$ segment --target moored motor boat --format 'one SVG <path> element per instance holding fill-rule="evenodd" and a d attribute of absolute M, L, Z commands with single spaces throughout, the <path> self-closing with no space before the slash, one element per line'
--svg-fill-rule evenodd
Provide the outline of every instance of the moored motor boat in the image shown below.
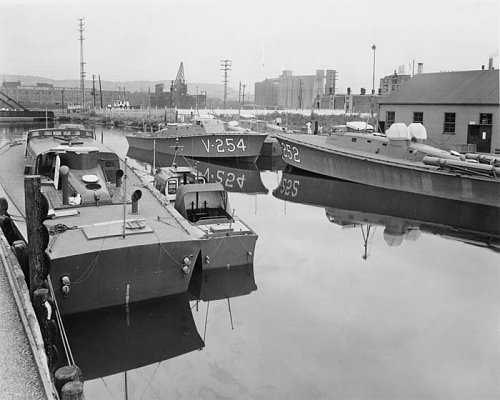
<path fill-rule="evenodd" d="M 252 229 L 236 216 L 230 206 L 228 194 L 220 182 L 207 183 L 205 177 L 192 167 L 180 167 L 174 164 L 170 167 L 159 168 L 153 178 L 153 185 L 166 200 L 174 204 L 175 210 L 195 229 L 200 232 L 201 253 L 202 269 L 210 269 L 227 268 L 244 265 L 253 264 L 257 235 Z"/>
<path fill-rule="evenodd" d="M 127 136 L 129 147 L 173 155 L 177 153 L 187 157 L 218 159 L 231 158 L 248 161 L 255 162 L 260 155 L 262 146 L 267 134 L 250 131 L 227 131 L 222 121 L 213 118 L 197 117 L 190 123 L 168 123 L 165 128 L 153 133 L 139 133 Z"/>
<path fill-rule="evenodd" d="M 40 181 L 41 199 L 46 199 L 47 211 L 44 226 L 50 234 L 45 253 L 49 260 L 50 272 L 46 278 L 52 282 L 55 296 L 62 314 L 67 314 L 91 310 L 185 292 L 188 287 L 193 268 L 200 267 L 200 232 L 176 216 L 173 206 L 164 204 L 149 190 L 143 190 L 142 181 L 115 152 L 95 140 L 93 132 L 75 124 L 54 128 L 38 129 L 27 132 L 26 147 L 13 144 L 3 149 L 0 159 L 0 194 L 9 204 L 8 212 L 19 239 L 28 243 L 27 220 L 23 182 L 26 175 L 37 175 Z"/>
<path fill-rule="evenodd" d="M 479 155 L 475 161 L 473 155 L 468 156 L 435 148 L 424 143 L 428 135 L 422 124 L 411 124 L 408 128 L 405 124 L 395 123 L 389 128 L 385 135 L 379 133 L 358 131 L 335 132 L 330 135 L 280 134 L 275 135 L 283 147 L 283 159 L 287 164 L 300 169 L 331 177 L 374 186 L 420 194 L 494 206 L 500 206 L 500 176 L 499 171 L 500 159 L 493 156 L 486 157 L 490 164 L 478 164 Z"/>

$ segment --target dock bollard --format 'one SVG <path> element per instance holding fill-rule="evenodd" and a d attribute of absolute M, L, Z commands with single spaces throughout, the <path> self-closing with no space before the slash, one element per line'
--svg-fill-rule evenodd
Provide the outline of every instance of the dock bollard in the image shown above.
<path fill-rule="evenodd" d="M 70 382 L 76 381 L 83 383 L 83 379 L 81 371 L 79 367 L 77 365 L 60 367 L 54 374 L 55 386 L 57 391 L 62 399 L 62 390 L 64 386 Z M 76 397 L 74 398 L 81 399 Z M 83 390 L 82 393 L 83 396 Z"/>
<path fill-rule="evenodd" d="M 83 382 L 77 381 L 72 381 L 68 382 L 62 387 L 61 392 L 61 400 L 83 400 L 85 399 L 83 389 Z"/>

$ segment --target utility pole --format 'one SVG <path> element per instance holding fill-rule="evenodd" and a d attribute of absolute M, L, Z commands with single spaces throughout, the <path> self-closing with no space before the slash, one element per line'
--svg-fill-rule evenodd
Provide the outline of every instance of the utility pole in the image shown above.
<path fill-rule="evenodd" d="M 102 110 L 103 108 L 103 101 L 102 92 L 101 79 L 99 74 L 98 79 L 99 77 L 99 82 L 100 98 L 100 106 Z"/>
<path fill-rule="evenodd" d="M 375 95 L 375 87 L 374 83 L 375 79 L 375 56 L 376 48 L 375 43 L 373 46 L 372 44 L 373 56 L 373 66 L 372 83 L 372 96 Z"/>
<path fill-rule="evenodd" d="M 239 85 L 239 92 L 238 103 L 241 103 L 241 93 L 242 85 L 240 80 Z"/>
<path fill-rule="evenodd" d="M 96 104 L 96 97 L 95 80 L 95 76 L 93 73 L 92 78 L 92 87 L 93 103 L 93 107 L 95 110 Z"/>
<path fill-rule="evenodd" d="M 221 69 L 224 73 L 224 81 L 223 79 L 224 87 L 224 109 L 226 108 L 227 94 L 228 77 L 228 73 L 231 69 L 232 63 L 232 61 L 228 59 L 224 59 L 226 60 L 221 60 Z"/>
<path fill-rule="evenodd" d="M 245 90 L 246 86 L 244 83 L 242 86 L 242 106 L 244 106 L 245 96 Z"/>
<path fill-rule="evenodd" d="M 373 51 L 373 65 L 372 86 L 372 94 L 370 104 L 370 123 L 374 125 L 374 116 L 373 118 L 375 103 L 374 105 L 375 99 L 374 100 L 375 92 L 375 83 L 374 85 L 375 79 L 375 59 L 376 47 L 374 43 L 371 48 Z M 378 127 L 376 125 L 375 127 L 375 131 L 378 131 Z"/>
<path fill-rule="evenodd" d="M 195 102 L 197 114 L 198 116 L 198 85 L 196 85 L 196 96 L 195 100 L 196 100 Z"/>
<path fill-rule="evenodd" d="M 84 110 L 85 104 L 85 85 L 84 81 L 85 77 L 84 65 L 83 50 L 83 42 L 84 38 L 83 35 L 84 29 L 84 25 L 83 18 L 79 18 L 80 46 L 80 86 L 82 102 L 82 110 Z"/>
<path fill-rule="evenodd" d="M 299 82 L 299 94 L 298 98 L 299 102 L 299 109 L 302 109 L 302 79 L 300 79 Z"/>

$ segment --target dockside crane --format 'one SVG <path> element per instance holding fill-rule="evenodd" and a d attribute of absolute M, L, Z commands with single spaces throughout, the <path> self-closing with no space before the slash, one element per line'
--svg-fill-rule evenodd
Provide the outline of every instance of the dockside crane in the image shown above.
<path fill-rule="evenodd" d="M 0 102 L 4 104 L 8 107 L 12 109 L 16 109 L 16 108 L 20 109 L 24 111 L 29 111 L 28 109 L 18 102 L 6 94 L 4 92 L 0 91 Z"/>

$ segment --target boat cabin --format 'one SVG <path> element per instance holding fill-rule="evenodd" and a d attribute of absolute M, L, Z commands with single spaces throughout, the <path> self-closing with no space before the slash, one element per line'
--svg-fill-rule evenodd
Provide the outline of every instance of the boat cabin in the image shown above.
<path fill-rule="evenodd" d="M 63 191 L 63 184 L 62 173 L 68 179 L 64 179 L 69 197 L 69 204 L 63 204 L 64 206 L 77 205 L 94 205 L 98 203 L 112 203 L 111 194 L 108 187 L 111 183 L 116 184 L 123 174 L 118 156 L 94 140 L 93 132 L 76 125 L 34 130 L 28 132 L 25 156 L 25 174 L 33 174 L 40 175 L 42 186 L 53 186 L 53 191 Z M 53 197 L 56 202 L 58 197 L 55 193 Z M 47 190 L 48 196 L 51 196 L 51 192 Z"/>
<path fill-rule="evenodd" d="M 190 222 L 199 225 L 205 225 L 215 223 L 231 222 L 233 219 L 230 213 L 230 208 L 227 193 L 221 183 L 213 183 L 193 184 L 183 185 L 178 188 L 177 195 L 175 201 L 175 208 L 180 214 Z"/>
<path fill-rule="evenodd" d="M 348 132 L 367 133 L 371 133 L 375 132 L 373 126 L 363 121 L 351 121 L 349 122 L 348 122 L 344 125 L 339 125 L 333 126 L 332 131 L 332 133 L 343 133 Z"/>
<path fill-rule="evenodd" d="M 158 169 L 158 170 L 154 177 L 154 185 L 156 189 L 160 191 L 160 193 L 166 196 L 169 201 L 175 201 L 178 189 L 181 185 L 197 183 L 206 183 L 205 177 L 198 174 L 196 170 L 190 167 L 180 167 L 173 165 L 172 167 L 162 168 Z"/>
<path fill-rule="evenodd" d="M 451 156 L 449 152 L 426 145 L 427 133 L 425 127 L 421 124 L 417 123 L 413 123 L 408 126 L 402 123 L 393 123 L 383 136 L 383 134 L 363 130 L 361 126 L 368 125 L 364 122 L 353 125 L 353 121 L 347 124 L 345 129 L 340 129 L 334 132 L 327 138 L 327 142 L 345 150 L 351 152 L 358 154 L 369 153 L 369 154 L 407 160 L 420 161 L 427 155 L 446 158 Z M 358 129 L 353 129 L 357 126 Z"/>

